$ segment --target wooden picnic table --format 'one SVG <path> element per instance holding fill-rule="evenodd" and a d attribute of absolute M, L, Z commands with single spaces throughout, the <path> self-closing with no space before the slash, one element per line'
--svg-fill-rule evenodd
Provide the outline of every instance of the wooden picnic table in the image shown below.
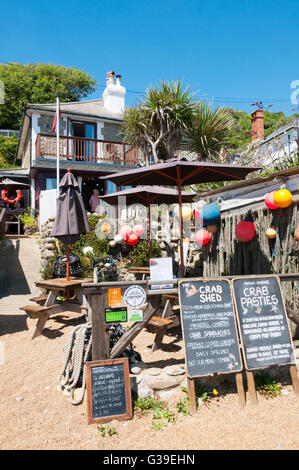
<path fill-rule="evenodd" d="M 32 338 L 33 339 L 41 334 L 47 321 L 51 316 L 68 311 L 76 313 L 83 312 L 88 318 L 90 313 L 89 300 L 83 293 L 83 288 L 82 283 L 91 282 L 92 279 L 71 277 L 69 281 L 64 278 L 60 278 L 36 281 L 35 286 L 47 290 L 47 295 L 30 299 L 39 305 L 29 305 L 19 308 L 25 311 L 30 318 L 38 319 L 35 331 Z M 68 297 L 68 292 L 74 291 L 73 298 L 62 301 L 57 301 L 57 297 L 60 291 L 64 296 Z"/>

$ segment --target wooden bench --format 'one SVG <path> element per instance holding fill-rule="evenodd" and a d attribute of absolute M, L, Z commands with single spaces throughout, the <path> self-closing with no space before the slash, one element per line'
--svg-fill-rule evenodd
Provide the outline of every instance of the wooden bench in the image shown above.
<path fill-rule="evenodd" d="M 148 323 L 149 328 L 153 330 L 156 334 L 151 350 L 152 353 L 158 349 L 159 349 L 162 343 L 163 339 L 164 336 L 169 325 L 173 324 L 173 320 L 170 318 L 165 318 L 154 316 L 152 316 Z"/>
<path fill-rule="evenodd" d="M 61 302 L 63 303 L 58 303 L 48 306 L 37 305 L 37 306 L 33 305 L 29 305 L 21 307 L 19 309 L 25 311 L 28 317 L 32 319 L 38 319 L 34 333 L 31 339 L 34 339 L 40 335 L 41 335 L 46 323 L 51 316 L 68 311 L 76 313 L 80 313 L 80 305 L 70 302 Z"/>
<path fill-rule="evenodd" d="M 43 306 L 45 303 L 48 297 L 48 295 L 43 295 L 45 296 L 34 297 L 29 299 L 30 301 L 35 302 L 41 306 Z"/>

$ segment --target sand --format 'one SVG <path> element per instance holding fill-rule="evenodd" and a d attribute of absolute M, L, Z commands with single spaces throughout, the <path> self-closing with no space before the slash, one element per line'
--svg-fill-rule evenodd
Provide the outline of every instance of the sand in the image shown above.
<path fill-rule="evenodd" d="M 180 449 L 184 450 L 205 449 L 299 449 L 299 399 L 295 397 L 291 384 L 283 385 L 289 395 L 267 400 L 259 396 L 259 407 L 252 406 L 248 398 L 246 408 L 240 409 L 235 388 L 216 387 L 220 394 L 208 403 L 201 406 L 194 417 L 177 414 L 177 422 L 157 431 L 153 431 L 151 415 L 136 417 L 132 421 L 120 422 L 114 421 L 109 425 L 117 430 L 117 435 L 102 437 L 96 425 L 87 425 L 86 400 L 82 405 L 73 406 L 57 388 L 58 378 L 62 363 L 62 349 L 73 327 L 83 320 L 72 316 L 57 316 L 49 321 L 44 335 L 30 341 L 36 321 L 28 320 L 28 330 L 26 326 L 26 317 L 22 313 L 0 315 L 0 351 L 4 352 L 0 358 L 0 449 L 7 449 L 137 449 Z M 159 367 L 171 364 L 184 364 L 184 352 L 181 338 L 168 335 L 164 341 L 163 349 L 151 354 L 149 348 L 153 341 L 154 335 L 144 330 L 135 341 L 136 348 L 141 354 L 143 361 Z M 175 402 L 170 402 L 169 406 L 175 409 Z"/>

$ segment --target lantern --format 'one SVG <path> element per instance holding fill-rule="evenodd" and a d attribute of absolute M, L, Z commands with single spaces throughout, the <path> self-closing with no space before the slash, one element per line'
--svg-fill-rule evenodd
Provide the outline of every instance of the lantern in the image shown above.
<path fill-rule="evenodd" d="M 129 236 L 133 233 L 133 230 L 131 226 L 129 225 L 126 225 L 122 226 L 120 230 L 120 234 L 122 235 L 123 239 L 127 240 Z"/>
<path fill-rule="evenodd" d="M 217 223 L 219 221 L 220 217 L 220 210 L 218 204 L 214 202 L 203 207 L 200 213 L 200 217 L 202 221 L 205 225 L 213 225 Z"/>
<path fill-rule="evenodd" d="M 211 239 L 211 236 L 209 231 L 205 228 L 201 229 L 200 229 L 195 233 L 195 237 L 194 239 L 197 244 L 201 245 L 205 245 L 209 243 Z"/>
<path fill-rule="evenodd" d="M 194 217 L 199 223 L 201 219 L 200 218 L 200 209 L 196 208 L 198 209 L 194 209 L 193 214 Z"/>
<path fill-rule="evenodd" d="M 144 232 L 144 228 L 143 225 L 139 224 L 138 224 L 133 227 L 133 231 L 138 237 L 142 236 Z"/>
<path fill-rule="evenodd" d="M 296 229 L 294 233 L 294 237 L 297 242 L 299 242 L 299 227 L 297 228 Z"/>
<path fill-rule="evenodd" d="M 274 203 L 274 195 L 276 192 L 277 191 L 273 191 L 269 193 L 268 193 L 265 198 L 265 204 L 269 209 L 274 210 L 279 208 L 279 206 L 278 205 Z"/>
<path fill-rule="evenodd" d="M 238 240 L 242 242 L 247 242 L 252 241 L 256 234 L 255 224 L 250 220 L 246 220 L 245 218 L 245 220 L 238 223 L 235 229 L 235 233 Z"/>
<path fill-rule="evenodd" d="M 276 238 L 276 232 L 274 228 L 273 227 L 269 227 L 271 228 L 268 228 L 266 232 L 266 236 L 270 239 L 272 239 Z"/>
<path fill-rule="evenodd" d="M 207 229 L 210 233 L 215 234 L 216 234 L 218 230 L 218 226 L 215 224 L 211 225 L 207 225 Z"/>
<path fill-rule="evenodd" d="M 291 205 L 292 201 L 292 194 L 286 189 L 283 188 L 275 192 L 273 199 L 274 203 L 280 208 L 285 208 Z"/>
<path fill-rule="evenodd" d="M 107 222 L 104 222 L 101 226 L 101 232 L 105 234 L 109 234 L 110 233 L 112 229 L 111 225 Z"/>
<path fill-rule="evenodd" d="M 131 246 L 135 246 L 139 241 L 139 237 L 134 233 L 131 233 L 127 238 L 127 244 Z"/>
<path fill-rule="evenodd" d="M 119 233 L 115 235 L 114 240 L 117 244 L 121 243 L 123 240 L 123 238 L 121 234 Z"/>
<path fill-rule="evenodd" d="M 192 217 L 192 209 L 190 207 L 186 206 L 182 206 L 182 219 L 185 223 L 185 221 L 189 221 Z M 176 206 L 175 213 L 178 218 L 179 216 L 179 206 Z"/>

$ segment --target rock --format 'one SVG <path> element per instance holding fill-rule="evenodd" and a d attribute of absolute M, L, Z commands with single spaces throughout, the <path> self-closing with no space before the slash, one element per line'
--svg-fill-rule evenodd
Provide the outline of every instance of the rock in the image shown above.
<path fill-rule="evenodd" d="M 50 390 L 50 386 L 46 386 L 45 388 L 44 386 L 44 390 Z"/>
<path fill-rule="evenodd" d="M 171 376 L 176 376 L 185 374 L 185 368 L 181 366 L 175 365 L 171 366 L 169 366 L 164 368 L 164 373 Z"/>
<path fill-rule="evenodd" d="M 147 376 L 146 379 L 146 385 L 150 388 L 154 390 L 162 390 L 177 387 L 182 380 L 183 380 L 183 376 L 175 377 L 164 374 L 160 374 L 162 375 L 154 376 Z"/>
<path fill-rule="evenodd" d="M 16 396 L 16 401 L 21 402 L 24 400 L 22 396 L 18 396 L 17 398 Z"/>
<path fill-rule="evenodd" d="M 173 388 L 175 389 L 163 390 L 162 390 L 158 392 L 160 400 L 168 400 L 175 397 L 173 396 L 175 396 L 180 394 L 180 390 L 177 388 Z"/>
<path fill-rule="evenodd" d="M 146 371 L 146 374 L 152 376 L 156 376 L 162 373 L 163 371 L 162 369 L 158 368 L 151 368 Z"/>
<path fill-rule="evenodd" d="M 289 391 L 285 389 L 283 389 L 281 393 L 282 393 L 282 396 L 287 397 L 289 395 Z"/>
<path fill-rule="evenodd" d="M 150 389 L 146 387 L 138 387 L 137 393 L 140 398 L 149 398 L 153 396 L 153 390 Z"/>
<path fill-rule="evenodd" d="M 199 406 L 199 407 L 203 405 L 204 404 L 204 400 L 203 400 L 200 398 L 198 398 L 197 401 L 197 406 Z"/>
<path fill-rule="evenodd" d="M 140 367 L 136 366 L 135 366 L 131 368 L 130 371 L 131 373 L 136 375 L 140 374 L 140 373 L 142 369 Z"/>

